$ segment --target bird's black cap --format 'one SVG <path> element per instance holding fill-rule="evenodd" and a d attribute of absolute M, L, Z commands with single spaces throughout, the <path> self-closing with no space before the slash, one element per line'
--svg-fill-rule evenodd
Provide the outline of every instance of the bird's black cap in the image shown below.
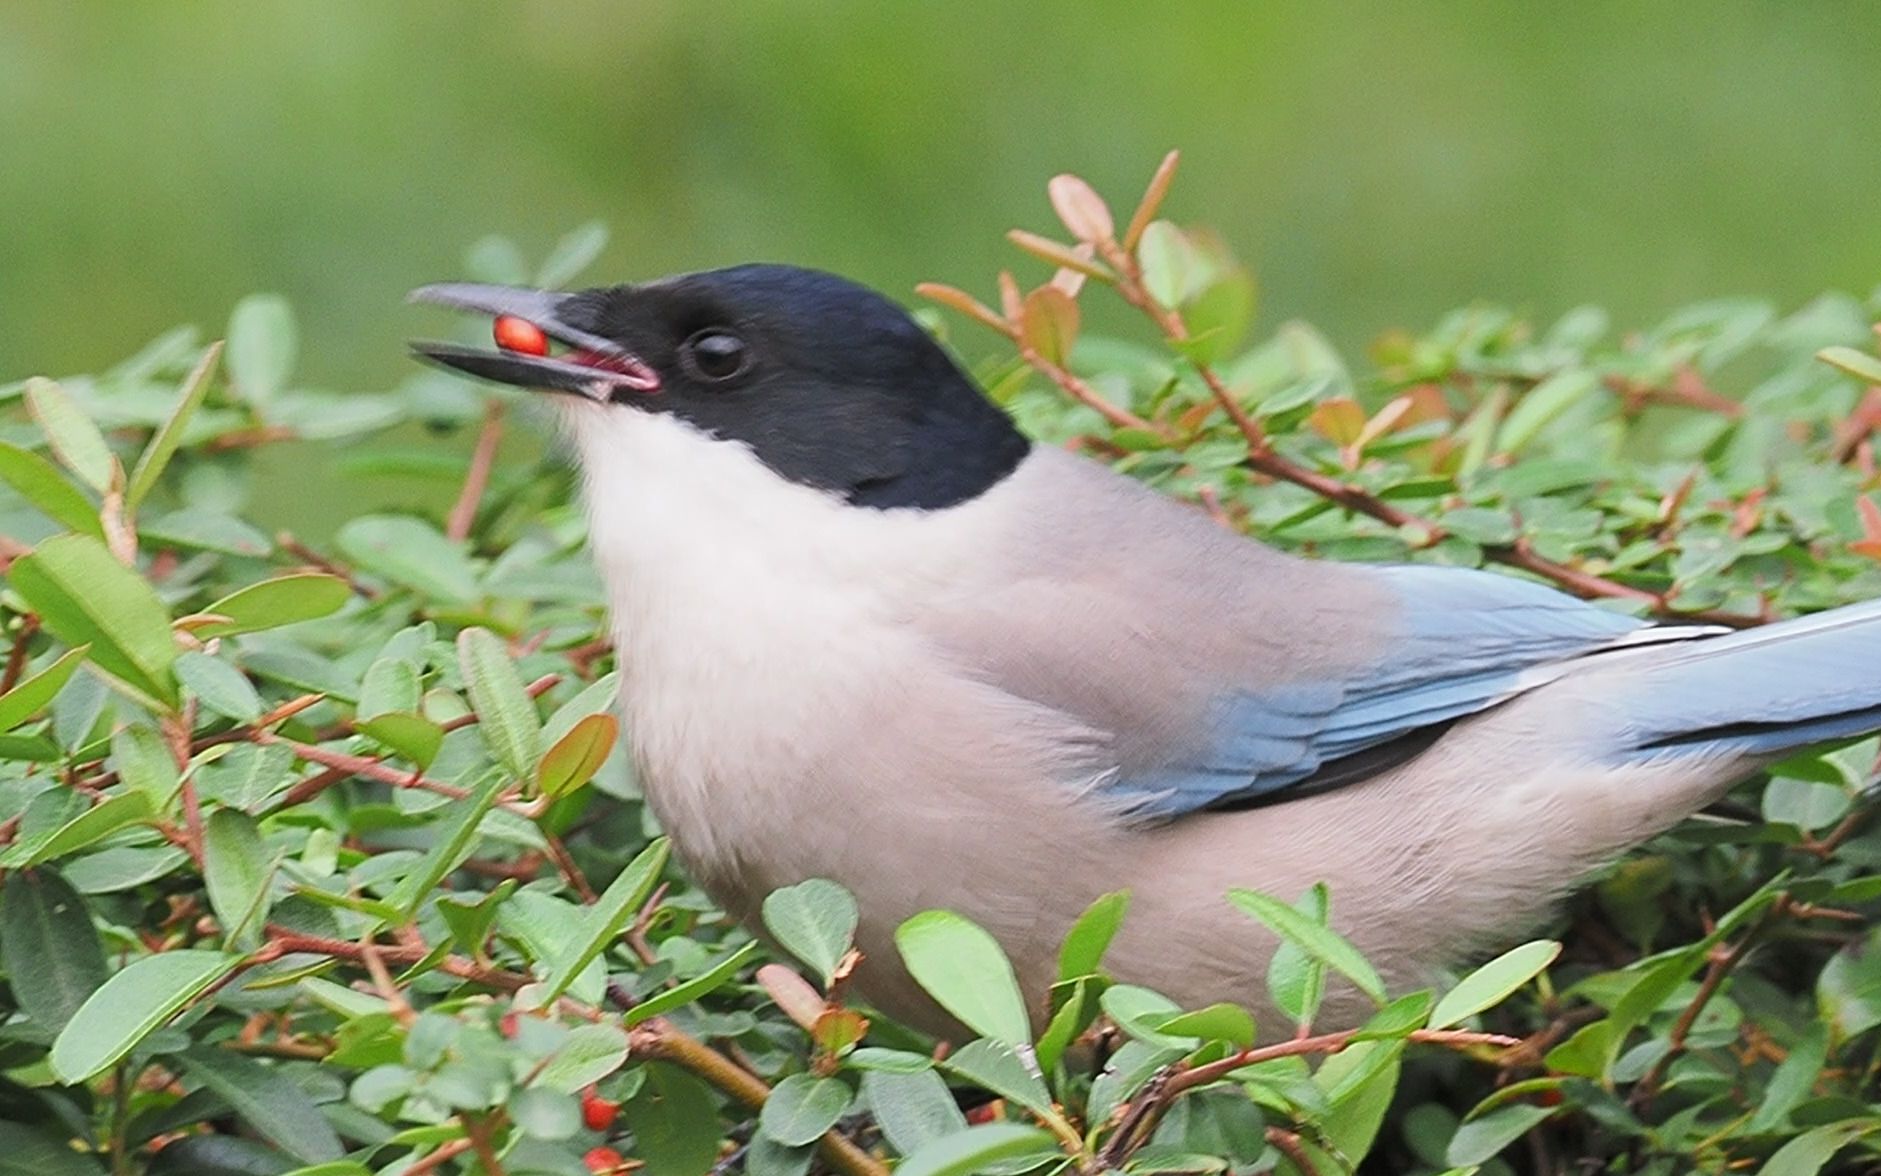
<path fill-rule="evenodd" d="M 416 354 L 442 366 L 499 382 L 578 394 L 620 411 L 668 412 L 719 440 L 744 444 L 781 478 L 834 493 L 860 507 L 940 509 L 975 498 L 1008 475 L 1029 452 L 1029 443 L 1000 409 L 988 401 L 938 344 L 894 302 L 863 286 L 831 274 L 783 265 L 753 264 L 648 282 L 565 293 L 475 285 L 435 285 L 413 291 L 412 299 L 527 321 L 570 350 L 553 357 L 512 350 L 488 351 L 435 343 L 413 344 Z"/>

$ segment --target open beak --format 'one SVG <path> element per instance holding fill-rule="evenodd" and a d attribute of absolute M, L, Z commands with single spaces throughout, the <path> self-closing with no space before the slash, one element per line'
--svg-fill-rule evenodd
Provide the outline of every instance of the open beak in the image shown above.
<path fill-rule="evenodd" d="M 659 374 L 642 360 L 610 340 L 569 324 L 559 312 L 574 296 L 559 292 L 476 284 L 448 283 L 423 286 L 411 292 L 408 301 L 432 303 L 491 316 L 513 316 L 533 324 L 551 339 L 570 348 L 560 355 L 538 356 L 519 351 L 487 350 L 439 342 L 412 342 L 415 355 L 433 364 L 484 379 L 518 386 L 572 393 L 607 403 L 618 389 L 647 394 L 660 389 Z"/>

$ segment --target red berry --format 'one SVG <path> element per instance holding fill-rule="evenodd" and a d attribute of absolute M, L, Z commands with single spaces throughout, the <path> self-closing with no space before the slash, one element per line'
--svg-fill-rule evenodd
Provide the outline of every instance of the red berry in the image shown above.
<path fill-rule="evenodd" d="M 585 1125 L 592 1131 L 605 1131 L 613 1125 L 619 1109 L 619 1103 L 602 1097 L 591 1088 L 582 1096 L 582 1114 Z"/>
<path fill-rule="evenodd" d="M 519 1014 L 512 1010 L 504 1013 L 499 1020 L 499 1030 L 502 1036 L 507 1039 L 514 1039 L 518 1034 L 520 1026 L 520 1019 Z"/>
<path fill-rule="evenodd" d="M 493 336 L 497 345 L 506 350 L 537 356 L 547 356 L 549 349 L 548 339 L 541 328 L 525 319 L 507 314 L 495 317 L 493 324 Z"/>
<path fill-rule="evenodd" d="M 619 1152 L 612 1148 L 604 1146 L 597 1146 L 584 1154 L 584 1164 L 592 1173 L 612 1173 L 621 1167 L 625 1161 Z"/>

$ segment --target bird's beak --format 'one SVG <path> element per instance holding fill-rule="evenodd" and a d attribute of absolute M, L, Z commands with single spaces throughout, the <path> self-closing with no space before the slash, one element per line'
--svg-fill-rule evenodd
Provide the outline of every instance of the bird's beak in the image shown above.
<path fill-rule="evenodd" d="M 410 344 L 415 355 L 437 365 L 488 380 L 525 387 L 572 393 L 607 403 L 618 389 L 647 394 L 660 389 L 660 377 L 653 368 L 618 344 L 568 323 L 560 311 L 574 297 L 565 293 L 488 285 L 448 283 L 423 286 L 411 292 L 407 301 L 433 303 L 465 311 L 524 319 L 570 350 L 555 356 L 539 356 L 520 351 L 486 350 L 452 344 L 420 341 Z"/>

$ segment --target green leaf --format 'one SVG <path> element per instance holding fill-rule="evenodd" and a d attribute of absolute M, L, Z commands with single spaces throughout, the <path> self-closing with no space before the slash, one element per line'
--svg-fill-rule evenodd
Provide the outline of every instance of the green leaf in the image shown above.
<path fill-rule="evenodd" d="M 334 540 L 339 549 L 362 569 L 398 585 L 415 590 L 422 596 L 446 603 L 463 604 L 474 600 L 478 594 L 477 576 L 461 544 L 454 543 L 426 521 L 405 515 L 373 515 L 354 518 L 341 527 Z"/>
<path fill-rule="evenodd" d="M 1806 1026 L 1770 1079 L 1750 1121 L 1743 1129 L 1746 1134 L 1760 1134 L 1777 1129 L 1789 1121 L 1790 1113 L 1811 1095 L 1827 1059 L 1828 1035 L 1826 1024 L 1817 1022 Z"/>
<path fill-rule="evenodd" d="M 36 1130 L 17 1123 L 0 1122 L 0 1176 L 102 1176 L 104 1170 L 97 1161 L 73 1149 L 63 1136 Z"/>
<path fill-rule="evenodd" d="M 416 866 L 401 881 L 388 900 L 408 922 L 437 885 L 473 851 L 482 821 L 500 797 L 507 782 L 501 774 L 491 772 L 483 782 L 473 788 L 470 796 L 452 806 L 448 815 L 438 828 L 437 841 Z"/>
<path fill-rule="evenodd" d="M 1312 1025 L 1324 996 L 1326 965 L 1291 942 L 1282 942 L 1270 960 L 1267 975 L 1268 988 L 1275 1005 L 1298 1025 Z M 1296 909 L 1316 924 L 1325 925 L 1328 919 L 1330 903 L 1328 887 L 1322 882 L 1311 887 L 1295 905 Z"/>
<path fill-rule="evenodd" d="M 173 1057 L 181 1062 L 186 1073 L 219 1096 L 256 1134 L 306 1164 L 336 1161 L 345 1150 L 337 1134 L 300 1085 L 286 1078 L 277 1070 L 252 1059 L 215 1047 L 199 1044 Z"/>
<path fill-rule="evenodd" d="M 662 837 L 654 840 L 630 862 L 583 915 L 578 940 L 561 958 L 543 984 L 543 993 L 538 999 L 538 1007 L 549 1007 L 568 987 L 578 974 L 630 925 L 664 869 L 670 850 L 668 839 Z"/>
<path fill-rule="evenodd" d="M 126 511 L 133 515 L 156 484 L 181 443 L 189 422 L 205 398 L 223 349 L 221 341 L 208 346 L 183 382 L 176 404 L 162 425 L 148 441 L 130 476 L 125 495 Z"/>
<path fill-rule="evenodd" d="M 1025 1061 L 1011 1046 L 981 1037 L 966 1044 L 939 1063 L 943 1069 L 1036 1113 L 1054 1114 L 1051 1096 L 1042 1079 L 1032 1072 Z"/>
<path fill-rule="evenodd" d="M 355 711 L 355 719 L 362 722 L 383 714 L 395 712 L 416 713 L 423 703 L 419 669 L 405 657 L 397 655 L 381 655 L 369 665 L 362 679 Z"/>
<path fill-rule="evenodd" d="M 1436 1029 L 1451 1027 L 1476 1014 L 1494 1006 L 1525 985 L 1550 964 L 1561 952 L 1561 943 L 1547 940 L 1537 940 L 1514 948 L 1473 971 L 1441 998 L 1431 1016 L 1430 1027 Z"/>
<path fill-rule="evenodd" d="M 1229 891 L 1228 896 L 1231 902 L 1309 955 L 1342 974 L 1375 1003 L 1382 1005 L 1386 999 L 1384 987 L 1375 970 L 1351 944 L 1329 928 L 1315 921 L 1281 900 L 1252 890 L 1238 888 Z"/>
<path fill-rule="evenodd" d="M 422 771 L 429 767 L 441 749 L 445 733 L 439 725 L 418 715 L 392 712 L 383 714 L 357 724 L 357 730 L 395 753 L 411 761 Z"/>
<path fill-rule="evenodd" d="M 648 1172 L 668 1176 L 705 1176 L 717 1159 L 721 1136 L 715 1099 L 709 1088 L 688 1072 L 658 1061 L 646 1064 L 646 1082 L 621 1108 L 622 1117 L 634 1135 L 637 1157 L 646 1163 Z"/>
<path fill-rule="evenodd" d="M 577 1026 L 543 1066 L 536 1080 L 539 1084 L 568 1093 L 577 1093 L 613 1073 L 626 1063 L 629 1051 L 628 1035 L 620 1028 L 605 1022 Z"/>
<path fill-rule="evenodd" d="M 1250 1014 L 1239 1006 L 1228 1003 L 1216 1003 L 1193 1011 L 1180 1013 L 1165 1020 L 1158 1027 L 1159 1031 L 1172 1036 L 1224 1041 L 1243 1049 L 1251 1046 L 1255 1038 L 1255 1024 Z"/>
<path fill-rule="evenodd" d="M 297 329 L 291 309 L 285 299 L 275 294 L 254 294 L 239 302 L 232 313 L 227 332 L 227 364 L 234 391 L 243 399 L 254 404 L 264 404 L 283 389 L 294 366 L 298 344 Z"/>
<path fill-rule="evenodd" d="M 594 261 L 605 247 L 609 236 L 606 225 L 600 221 L 589 221 L 568 232 L 553 247 L 537 273 L 535 285 L 549 290 L 561 287 L 576 277 Z"/>
<path fill-rule="evenodd" d="M 50 380 L 35 378 L 26 381 L 25 404 L 43 432 L 53 452 L 64 466 L 99 494 L 108 491 L 117 475 L 117 461 L 95 423 L 61 386 Z"/>
<path fill-rule="evenodd" d="M 142 1041 L 229 974 L 241 962 L 241 956 L 208 950 L 178 950 L 137 958 L 98 988 L 64 1027 L 53 1044 L 50 1060 L 53 1073 L 65 1083 L 82 1083 L 116 1063 Z"/>
<path fill-rule="evenodd" d="M 117 562 L 99 541 L 86 535 L 67 535 L 50 539 L 13 563 L 9 572 L 10 585 L 39 614 L 46 628 L 69 646 L 89 645 L 91 663 L 158 702 L 175 706 L 177 696 L 171 672 L 176 653 L 167 611 L 146 580 Z"/>
<path fill-rule="evenodd" d="M 1881 1024 L 1881 929 L 1875 929 L 1866 938 L 1835 953 L 1821 971 L 1816 986 L 1818 1016 L 1829 1025 L 1838 1041 L 1853 1037 Z"/>
<path fill-rule="evenodd" d="M 844 1059 L 846 1065 L 860 1070 L 896 1073 L 914 1073 L 935 1068 L 932 1056 L 907 1050 L 868 1046 L 864 1046 L 855 1050 Z"/>
<path fill-rule="evenodd" d="M 155 847 L 112 847 L 69 861 L 64 868 L 67 878 L 81 894 L 114 893 L 128 890 L 168 875 L 188 856 L 180 849 L 169 846 Z"/>
<path fill-rule="evenodd" d="M 112 734 L 110 745 L 113 764 L 125 784 L 145 796 L 153 812 L 164 812 L 180 789 L 181 772 L 171 751 L 158 731 L 147 722 L 129 724 Z"/>
<path fill-rule="evenodd" d="M 1846 346 L 1831 346 L 1817 352 L 1815 358 L 1829 364 L 1870 385 L 1881 385 L 1881 359 Z"/>
<path fill-rule="evenodd" d="M 1569 369 L 1551 375 L 1521 395 L 1503 420 L 1495 444 L 1496 452 L 1517 453 L 1527 445 L 1541 430 L 1568 410 L 1574 403 L 1595 391 L 1599 385 L 1597 373 L 1584 369 Z"/>
<path fill-rule="evenodd" d="M 775 1086 L 760 1110 L 759 1127 L 766 1136 L 787 1146 L 802 1146 L 814 1142 L 835 1125 L 849 1105 L 852 1097 L 849 1087 L 838 1079 L 797 1072 L 786 1077 Z"/>
<path fill-rule="evenodd" d="M 1165 220 L 1156 220 L 1147 225 L 1137 246 L 1137 259 L 1142 272 L 1143 285 L 1157 303 L 1166 308 L 1177 308 L 1196 289 L 1204 275 L 1206 263 L 1188 237 L 1175 225 Z"/>
<path fill-rule="evenodd" d="M 1354 1040 L 1398 1039 L 1426 1026 L 1434 1003 L 1433 994 L 1427 989 L 1400 997 L 1390 1002 L 1369 1018 Z"/>
<path fill-rule="evenodd" d="M 251 950 L 259 944 L 260 931 L 266 920 L 275 863 L 253 819 L 237 809 L 220 808 L 210 814 L 204 825 L 204 877 L 208 898 L 229 945 Z"/>
<path fill-rule="evenodd" d="M 920 913 L 901 924 L 895 933 L 896 945 L 910 974 L 935 1001 L 974 1032 L 1015 1047 L 1031 1045 L 1030 1026 L 1013 968 L 995 939 L 981 927 L 952 911 L 934 910 Z"/>
<path fill-rule="evenodd" d="M 108 797 L 61 826 L 44 840 L 33 843 L 23 840 L 16 844 L 7 865 L 29 868 L 68 854 L 94 843 L 127 826 L 148 820 L 154 816 L 147 797 L 139 791 Z M 20 860 L 10 860 L 16 854 Z"/>
<path fill-rule="evenodd" d="M 967 1122 L 942 1078 L 931 1067 L 911 1072 L 868 1070 L 862 1074 L 861 1093 L 883 1134 L 899 1153 L 907 1155 L 939 1139 L 966 1130 Z"/>
<path fill-rule="evenodd" d="M 338 577 L 322 573 L 300 573 L 264 580 L 244 587 L 220 599 L 203 610 L 207 614 L 228 618 L 226 622 L 216 622 L 197 627 L 194 631 L 198 637 L 209 638 L 264 630 L 327 616 L 341 608 L 351 596 L 351 587 Z"/>
<path fill-rule="evenodd" d="M 759 950 L 758 943 L 747 943 L 709 970 L 680 984 L 658 992 L 630 1008 L 623 1015 L 623 1023 L 631 1026 L 693 1002 L 731 981 Z"/>
<path fill-rule="evenodd" d="M 537 768 L 536 777 L 538 791 L 544 796 L 559 797 L 585 785 L 600 768 L 612 751 L 617 738 L 618 722 L 609 714 L 593 714 L 580 720 L 545 752 Z"/>
<path fill-rule="evenodd" d="M 783 948 L 817 971 L 826 987 L 833 981 L 835 970 L 851 946 L 859 917 L 855 900 L 841 885 L 826 879 L 814 878 L 775 891 L 762 902 L 762 922 Z"/>
<path fill-rule="evenodd" d="M 109 974 L 99 937 L 85 903 L 77 891 L 53 869 L 17 870 L 8 875 L 0 902 L 0 964 L 4 964 L 13 996 L 22 1011 L 48 1033 L 58 1033 Z"/>
<path fill-rule="evenodd" d="M 1199 1044 L 1196 1038 L 1163 1032 L 1161 1027 L 1164 1022 L 1180 1015 L 1182 1011 L 1176 1003 L 1165 996 L 1147 988 L 1125 984 L 1115 984 L 1106 989 L 1100 999 L 1101 1007 L 1120 1029 L 1133 1038 L 1161 1048 L 1188 1050 Z"/>
<path fill-rule="evenodd" d="M 480 954 L 502 903 L 518 888 L 517 880 L 509 877 L 487 893 L 472 892 L 461 896 L 444 894 L 437 897 L 435 906 L 450 928 L 453 941 L 458 948 L 474 955 Z"/>
<path fill-rule="evenodd" d="M 10 690 L 0 696 L 0 731 L 12 730 L 34 716 L 52 701 L 84 660 L 90 647 L 81 645 L 66 652 L 41 671 L 19 682 Z"/>
<path fill-rule="evenodd" d="M 214 656 L 191 650 L 178 655 L 174 668 L 176 676 L 186 690 L 210 712 L 245 723 L 252 722 L 262 716 L 263 706 L 259 694 L 241 671 Z"/>
<path fill-rule="evenodd" d="M 103 531 L 98 506 L 69 482 L 53 463 L 31 451 L 9 443 L 0 442 L 0 481 L 4 481 L 32 505 L 53 521 L 69 529 L 103 540 Z"/>
<path fill-rule="evenodd" d="M 1824 1169 L 1840 1150 L 1859 1139 L 1881 1131 L 1881 1119 L 1870 1117 L 1820 1126 L 1792 1139 L 1772 1155 L 1759 1170 L 1759 1176 L 1813 1176 Z"/>
<path fill-rule="evenodd" d="M 1048 1152 L 1055 1147 L 1054 1137 L 1038 1128 L 1020 1124 L 1000 1122 L 973 1127 L 930 1142 L 909 1155 L 896 1169 L 897 1176 L 973 1176 L 999 1161 Z"/>
<path fill-rule="evenodd" d="M 1129 909 L 1131 895 L 1127 889 L 1108 893 L 1093 901 L 1079 917 L 1065 937 L 1059 952 L 1058 979 L 1063 982 L 1099 972 L 1103 957 Z"/>
<path fill-rule="evenodd" d="M 1068 1047 L 1095 1019 L 1100 1009 L 1101 994 L 1107 983 L 1102 978 L 1088 975 L 1072 980 L 1058 982 L 1052 989 L 1053 1013 L 1036 1043 L 1036 1054 L 1041 1069 L 1048 1073 L 1054 1072 Z"/>
<path fill-rule="evenodd" d="M 511 1092 L 506 1104 L 507 1116 L 526 1137 L 543 1140 L 563 1140 L 573 1138 L 582 1128 L 581 1103 L 571 1095 L 540 1087 L 524 1087 Z"/>
<path fill-rule="evenodd" d="M 527 695 L 515 661 L 499 638 L 484 628 L 469 628 L 460 633 L 457 642 L 459 664 L 474 709 L 479 718 L 479 731 L 500 764 L 517 780 L 534 780 L 537 764 L 542 758 L 540 721 L 533 700 Z"/>
<path fill-rule="evenodd" d="M 1512 1143 L 1553 1114 L 1553 1108 L 1523 1104 L 1510 1104 L 1464 1122 L 1457 1129 L 1448 1146 L 1445 1159 L 1448 1164 L 1460 1166 L 1484 1163 L 1497 1155 Z"/>

